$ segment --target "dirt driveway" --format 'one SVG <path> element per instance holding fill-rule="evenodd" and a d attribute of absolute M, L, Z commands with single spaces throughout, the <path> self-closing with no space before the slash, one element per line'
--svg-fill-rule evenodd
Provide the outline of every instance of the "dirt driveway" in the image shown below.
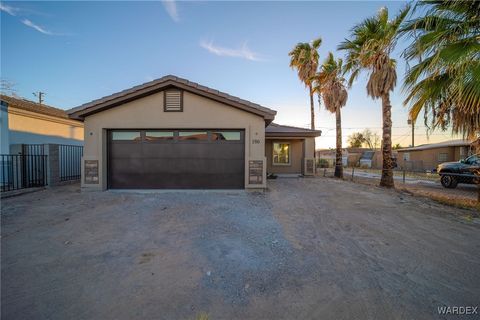
<path fill-rule="evenodd" d="M 211 319 L 437 319 L 439 306 L 480 306 L 480 222 L 459 217 L 460 210 L 393 192 L 333 179 L 312 178 L 308 179 L 279 179 L 271 182 L 267 193 L 222 192 L 120 193 L 112 192 L 80 193 L 78 186 L 62 187 L 2 200 L 1 304 L 2 319 L 195 319 L 200 313 L 207 313 Z"/>

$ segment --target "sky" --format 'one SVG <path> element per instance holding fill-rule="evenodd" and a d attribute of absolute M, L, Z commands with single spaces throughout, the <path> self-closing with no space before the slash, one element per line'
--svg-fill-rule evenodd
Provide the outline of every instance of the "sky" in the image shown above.
<path fill-rule="evenodd" d="M 63 109 L 68 109 L 96 99 L 166 75 L 172 74 L 259 104 L 277 111 L 276 123 L 309 128 L 310 116 L 308 92 L 290 67 L 288 52 L 299 42 L 307 42 L 319 37 L 323 40 L 319 53 L 322 62 L 330 50 L 339 58 L 345 54 L 336 50 L 339 43 L 349 36 L 349 31 L 355 24 L 376 13 L 380 7 L 386 6 L 392 16 L 405 6 L 405 1 L 311 1 L 305 2 L 201 1 L 112 1 L 92 2 L 70 1 L 1 1 L 0 77 L 14 84 L 16 95 L 35 100 L 32 92 L 45 91 L 45 103 Z M 363 73 L 349 91 L 348 102 L 342 110 L 343 145 L 347 146 L 347 135 L 368 128 L 380 135 L 382 123 L 381 101 L 369 98 L 366 93 L 367 74 Z M 393 55 L 397 60 L 398 85 L 391 96 L 393 125 L 393 143 L 408 147 L 411 142 L 411 127 L 407 125 L 408 107 L 403 105 L 404 95 L 401 85 L 406 66 L 400 55 L 407 44 L 406 40 L 400 40 Z M 335 148 L 335 117 L 315 101 L 316 127 L 322 131 L 322 137 L 316 139 L 317 148 Z M 415 145 L 455 139 L 449 132 L 435 131 L 428 135 L 421 118 L 416 122 Z"/>

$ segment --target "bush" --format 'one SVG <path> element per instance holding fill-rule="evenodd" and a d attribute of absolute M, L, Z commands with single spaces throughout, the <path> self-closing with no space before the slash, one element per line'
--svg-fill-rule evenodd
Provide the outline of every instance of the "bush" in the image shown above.
<path fill-rule="evenodd" d="M 317 168 L 329 168 L 329 164 L 328 160 L 324 159 L 319 159 L 317 163 Z"/>

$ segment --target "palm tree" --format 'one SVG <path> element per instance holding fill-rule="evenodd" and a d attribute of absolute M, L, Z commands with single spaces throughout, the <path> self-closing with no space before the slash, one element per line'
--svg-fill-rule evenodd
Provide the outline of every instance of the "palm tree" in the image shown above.
<path fill-rule="evenodd" d="M 395 88 L 397 79 L 396 68 L 396 61 L 390 57 L 390 55 L 395 46 L 400 26 L 408 13 L 409 6 L 400 11 L 399 15 L 392 20 L 389 20 L 388 9 L 384 7 L 380 9 L 377 15 L 367 19 L 354 27 L 351 32 L 351 38 L 344 41 L 340 44 L 338 48 L 347 52 L 346 62 L 345 67 L 346 71 L 351 73 L 349 81 L 350 87 L 363 69 L 369 71 L 369 79 L 367 85 L 367 94 L 374 99 L 381 98 L 382 102 L 383 125 L 382 142 L 383 167 L 380 186 L 387 187 L 394 187 L 393 175 L 392 144 L 391 129 L 392 125 L 391 114 L 390 92 Z"/>
<path fill-rule="evenodd" d="M 290 67 L 296 69 L 299 78 L 309 90 L 311 119 L 311 129 L 314 130 L 315 128 L 314 102 L 313 97 L 314 95 L 312 82 L 318 67 L 318 58 L 319 60 L 318 50 L 322 42 L 322 38 L 318 38 L 309 43 L 298 43 L 290 53 L 289 51 L 290 61 Z"/>
<path fill-rule="evenodd" d="M 408 61 L 414 60 L 418 63 L 408 69 L 405 80 L 404 88 L 408 94 L 404 104 L 410 104 L 410 116 L 414 121 L 423 109 L 427 122 L 430 118 L 432 128 L 439 128 L 445 130 L 450 126 L 454 134 L 458 133 L 471 138 L 480 134 L 480 1 L 459 1 L 445 0 L 441 1 L 420 1 L 412 10 L 425 9 L 420 16 L 405 23 L 401 31 L 414 40 L 403 54 Z"/>
<path fill-rule="evenodd" d="M 348 96 L 345 86 L 345 80 L 343 77 L 343 63 L 342 59 L 335 60 L 333 53 L 329 52 L 329 54 L 321 66 L 319 71 L 314 78 L 314 86 L 313 91 L 323 98 L 324 103 L 327 110 L 335 114 L 336 118 L 336 154 L 335 177 L 343 178 L 342 145 L 341 111 L 341 108 L 346 104 Z"/>

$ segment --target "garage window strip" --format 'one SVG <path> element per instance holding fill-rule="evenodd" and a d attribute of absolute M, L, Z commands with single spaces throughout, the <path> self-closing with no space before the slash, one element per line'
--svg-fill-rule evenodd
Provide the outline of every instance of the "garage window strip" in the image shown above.
<path fill-rule="evenodd" d="M 181 141 L 209 141 L 209 136 L 208 131 L 179 131 L 178 136 L 178 140 Z"/>
<path fill-rule="evenodd" d="M 112 140 L 115 141 L 141 141 L 141 132 L 139 131 L 113 131 L 112 134 Z"/>
<path fill-rule="evenodd" d="M 241 132 L 239 131 L 228 131 L 216 130 L 211 132 L 211 137 L 212 141 L 219 141 L 223 142 L 236 141 L 240 141 L 241 139 Z"/>
<path fill-rule="evenodd" d="M 173 131 L 146 131 L 145 134 L 145 141 L 157 141 L 174 140 L 175 132 Z"/>

